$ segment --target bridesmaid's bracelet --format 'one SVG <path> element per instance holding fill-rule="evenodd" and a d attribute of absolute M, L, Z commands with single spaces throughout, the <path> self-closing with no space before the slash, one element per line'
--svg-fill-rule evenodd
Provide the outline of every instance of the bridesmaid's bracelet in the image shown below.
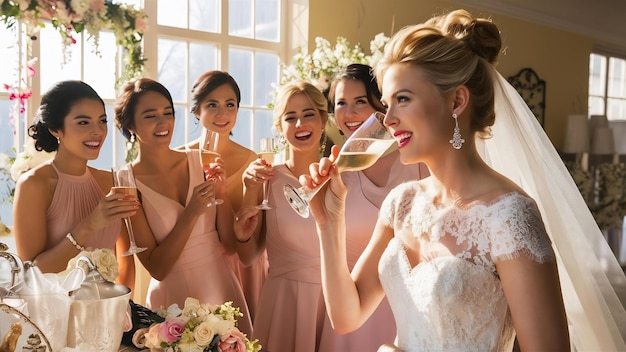
<path fill-rule="evenodd" d="M 86 251 L 85 247 L 84 247 L 77 243 L 77 242 L 73 236 L 70 232 L 68 232 L 65 237 L 70 241 L 72 245 L 73 245 L 80 251 Z"/>

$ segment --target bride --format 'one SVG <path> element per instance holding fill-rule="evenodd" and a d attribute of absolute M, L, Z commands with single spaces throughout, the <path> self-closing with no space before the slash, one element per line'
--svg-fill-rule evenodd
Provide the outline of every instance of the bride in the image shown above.
<path fill-rule="evenodd" d="M 400 30 L 386 46 L 384 57 L 375 69 L 388 110 L 384 122 L 397 141 L 403 164 L 425 162 L 432 177 L 399 185 L 385 198 L 372 239 L 351 274 L 346 263 L 345 238 L 345 187 L 332 164 L 339 150 L 335 148 L 330 159 L 324 159 L 306 176 L 301 177 L 301 184 L 311 187 L 329 176 L 333 179 L 310 204 L 320 238 L 322 257 L 322 282 L 328 314 L 337 333 L 347 333 L 359 327 L 387 294 L 398 328 L 395 344 L 382 346 L 380 350 L 415 351 L 490 351 L 511 350 L 516 336 L 521 350 L 566 351 L 573 347 L 578 350 L 626 350 L 621 330 L 626 315 L 613 286 L 625 284 L 626 280 L 614 257 L 601 258 L 592 249 L 607 246 L 555 149 L 519 95 L 493 67 L 502 45 L 498 27 L 487 19 L 473 18 L 466 10 L 458 10 Z"/>

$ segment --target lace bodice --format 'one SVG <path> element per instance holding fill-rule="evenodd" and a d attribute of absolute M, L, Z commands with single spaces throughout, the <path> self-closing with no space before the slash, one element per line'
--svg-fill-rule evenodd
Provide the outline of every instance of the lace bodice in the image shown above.
<path fill-rule="evenodd" d="M 406 351 L 511 351 L 514 335 L 508 305 L 497 274 L 495 262 L 525 256 L 539 263 L 554 260 L 554 255 L 538 209 L 533 200 L 518 193 L 506 194 L 489 203 L 478 203 L 466 208 L 434 206 L 433 197 L 416 182 L 410 182 L 399 186 L 388 195 L 381 209 L 381 217 L 386 225 L 395 228 L 395 234 L 382 256 L 379 266 L 379 276 L 393 310 L 398 330 L 396 345 Z M 421 261 L 414 267 L 410 264 L 405 247 L 406 243 L 419 245 Z"/>

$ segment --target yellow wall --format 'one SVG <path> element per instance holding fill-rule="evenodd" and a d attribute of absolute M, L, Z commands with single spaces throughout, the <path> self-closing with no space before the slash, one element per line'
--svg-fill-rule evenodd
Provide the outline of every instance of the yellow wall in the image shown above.
<path fill-rule="evenodd" d="M 501 30 L 505 52 L 499 59 L 498 69 L 505 78 L 517 74 L 522 68 L 531 67 L 546 83 L 546 91 L 545 130 L 558 150 L 563 145 L 566 117 L 573 113 L 587 113 L 589 55 L 593 44 L 590 38 L 540 25 L 503 16 L 467 8 L 472 14 L 492 18 Z M 392 29 L 396 31 L 403 26 L 421 22 L 433 16 L 459 7 L 450 1 L 380 0 L 309 0 L 309 50 L 313 49 L 315 36 L 326 37 L 332 44 L 337 36 L 345 36 L 352 44 L 359 42 L 369 51 L 369 43 L 377 33 L 384 32 L 388 37 Z"/>

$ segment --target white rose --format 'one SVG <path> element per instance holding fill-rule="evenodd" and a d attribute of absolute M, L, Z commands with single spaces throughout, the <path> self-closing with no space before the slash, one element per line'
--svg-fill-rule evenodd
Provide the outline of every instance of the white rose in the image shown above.
<path fill-rule="evenodd" d="M 205 347 L 209 345 L 213 339 L 216 334 L 208 322 L 203 322 L 195 328 L 193 332 L 194 339 L 199 346 Z"/>
<path fill-rule="evenodd" d="M 101 276 L 107 281 L 114 282 L 119 275 L 118 264 L 115 255 L 111 249 L 105 248 L 100 248 L 95 250 L 91 254 L 91 258 L 92 262 L 96 267 Z"/>
<path fill-rule="evenodd" d="M 205 322 L 211 326 L 213 331 L 217 334 L 222 335 L 226 333 L 236 326 L 233 321 L 225 320 L 213 314 L 207 315 L 207 317 Z"/>

